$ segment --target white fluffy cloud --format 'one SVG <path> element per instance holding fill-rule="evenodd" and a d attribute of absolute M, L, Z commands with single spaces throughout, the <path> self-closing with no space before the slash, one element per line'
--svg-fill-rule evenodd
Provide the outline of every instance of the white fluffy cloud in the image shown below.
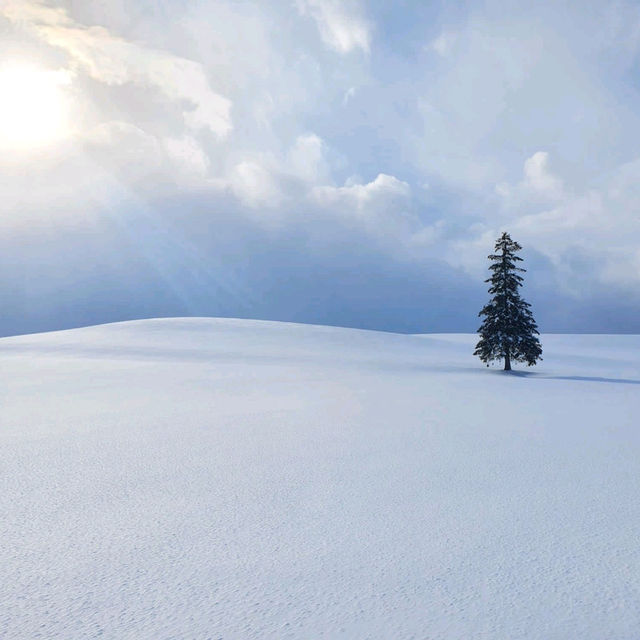
<path fill-rule="evenodd" d="M 394 254 L 407 252 L 407 248 L 414 243 L 416 233 L 420 233 L 423 227 L 415 214 L 410 185 L 392 175 L 380 174 L 374 180 L 365 183 L 353 178 L 348 180 L 344 186 L 323 185 L 315 187 L 309 195 L 309 200 L 318 208 L 352 227 L 358 227 L 370 237 L 383 242 Z"/>
<path fill-rule="evenodd" d="M 524 168 L 525 186 L 548 197 L 559 197 L 562 193 L 562 184 L 561 180 L 552 174 L 549 169 L 549 154 L 546 152 L 538 151 L 525 161 Z"/>
<path fill-rule="evenodd" d="M 327 158 L 325 142 L 315 133 L 306 133 L 297 137 L 291 146 L 282 153 L 257 153 L 247 154 L 233 167 L 227 176 L 221 178 L 220 183 L 226 184 L 241 202 L 252 208 L 262 207 L 271 211 L 300 196 L 319 183 L 326 183 L 330 178 L 330 167 Z"/>
<path fill-rule="evenodd" d="M 229 185 L 234 194 L 238 197 L 240 201 L 252 208 L 259 207 L 277 207 L 282 203 L 283 195 L 276 178 L 270 170 L 257 162 L 246 160 L 236 165 L 228 179 Z"/>
<path fill-rule="evenodd" d="M 514 186 L 500 185 L 498 190 L 503 211 L 470 228 L 466 238 L 453 239 L 446 259 L 452 264 L 462 266 L 472 275 L 482 271 L 487 251 L 501 232 L 507 230 L 527 248 L 545 256 L 555 269 L 555 285 L 558 290 L 580 297 L 594 289 L 612 287 L 623 287 L 635 289 L 640 285 L 640 272 L 638 264 L 640 241 L 640 160 L 624 164 L 612 172 L 577 190 L 566 190 L 560 177 L 550 173 L 547 154 L 538 152 L 524 162 L 523 180 Z"/>
<path fill-rule="evenodd" d="M 356 2 L 346 3 L 339 0 L 298 0 L 298 6 L 301 13 L 311 15 L 317 23 L 323 41 L 330 47 L 342 54 L 346 54 L 358 49 L 368 53 L 371 45 L 371 25 L 362 15 Z"/>
<path fill-rule="evenodd" d="M 289 170 L 292 174 L 310 183 L 326 182 L 331 174 L 326 152 L 326 146 L 323 140 L 317 135 L 313 133 L 308 133 L 298 136 L 294 144 L 288 152 L 286 163 Z"/>
<path fill-rule="evenodd" d="M 340 204 L 340 206 L 351 208 L 359 212 L 366 210 L 367 206 L 372 203 L 379 203 L 383 200 L 387 202 L 391 200 L 404 199 L 410 197 L 410 189 L 409 185 L 393 176 L 385 174 L 379 174 L 373 181 L 364 184 L 351 180 L 341 187 L 327 186 L 319 186 L 314 189 L 313 196 L 320 202 L 324 204 Z"/>
<path fill-rule="evenodd" d="M 588 278 L 606 285 L 640 286 L 640 272 L 637 267 L 640 232 L 640 207 L 638 203 L 640 176 L 640 161 L 635 161 L 619 167 L 616 171 L 577 193 L 568 194 L 554 207 L 520 217 L 513 224 L 514 232 L 549 257 L 559 270 L 561 277 L 560 282 L 568 283 L 578 292 L 584 285 L 584 273 L 572 272 L 572 258 L 576 251 L 592 257 L 594 269 Z"/>
<path fill-rule="evenodd" d="M 538 151 L 524 161 L 522 178 L 517 184 L 499 183 L 494 190 L 502 199 L 502 206 L 511 218 L 518 217 L 528 213 L 531 209 L 561 201 L 566 196 L 563 181 L 551 171 L 548 151 Z"/>

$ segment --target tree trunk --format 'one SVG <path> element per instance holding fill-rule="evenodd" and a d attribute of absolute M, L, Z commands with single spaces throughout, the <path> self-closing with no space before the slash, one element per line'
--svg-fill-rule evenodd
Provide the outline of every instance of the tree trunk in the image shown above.
<path fill-rule="evenodd" d="M 507 371 L 511 371 L 511 367 L 510 356 L 508 349 L 505 353 L 504 364 L 504 370 Z"/>

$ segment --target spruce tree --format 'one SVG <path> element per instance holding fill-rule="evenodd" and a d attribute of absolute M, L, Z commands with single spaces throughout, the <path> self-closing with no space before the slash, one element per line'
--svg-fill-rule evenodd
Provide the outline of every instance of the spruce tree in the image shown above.
<path fill-rule="evenodd" d="M 528 303 L 521 298 L 518 290 L 524 279 L 517 273 L 527 271 L 516 264 L 523 260 L 515 254 L 523 248 L 505 232 L 495 243 L 495 254 L 489 254 L 491 277 L 484 282 L 490 283 L 489 293 L 492 297 L 479 313 L 484 319 L 478 331 L 480 339 L 476 346 L 474 354 L 487 364 L 495 360 L 504 359 L 504 370 L 511 370 L 511 361 L 526 362 L 529 367 L 541 359 L 542 349 L 538 338 L 539 332 Z"/>

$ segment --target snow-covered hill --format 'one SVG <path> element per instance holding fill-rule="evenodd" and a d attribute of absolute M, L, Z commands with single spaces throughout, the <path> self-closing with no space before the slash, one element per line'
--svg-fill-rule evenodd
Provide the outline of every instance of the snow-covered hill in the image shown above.
<path fill-rule="evenodd" d="M 406 336 L 364 331 L 241 320 L 176 319 L 140 321 L 0 340 L 0 638 L 239 639 L 259 638 L 638 639 L 640 630 L 640 336 L 543 336 L 544 361 L 539 367 L 511 375 L 485 368 L 471 356 L 474 335 Z"/>

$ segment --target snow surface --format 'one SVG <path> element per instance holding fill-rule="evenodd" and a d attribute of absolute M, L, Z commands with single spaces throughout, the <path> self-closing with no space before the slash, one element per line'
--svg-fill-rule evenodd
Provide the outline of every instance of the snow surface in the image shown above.
<path fill-rule="evenodd" d="M 0 638 L 48 638 L 180 639 L 231 638 L 627 639 L 640 639 L 640 336 L 544 336 L 545 360 L 539 367 L 511 375 L 483 367 L 471 354 L 475 335 L 412 336 L 282 323 L 213 319 L 165 319 L 132 322 L 0 340 Z"/>

